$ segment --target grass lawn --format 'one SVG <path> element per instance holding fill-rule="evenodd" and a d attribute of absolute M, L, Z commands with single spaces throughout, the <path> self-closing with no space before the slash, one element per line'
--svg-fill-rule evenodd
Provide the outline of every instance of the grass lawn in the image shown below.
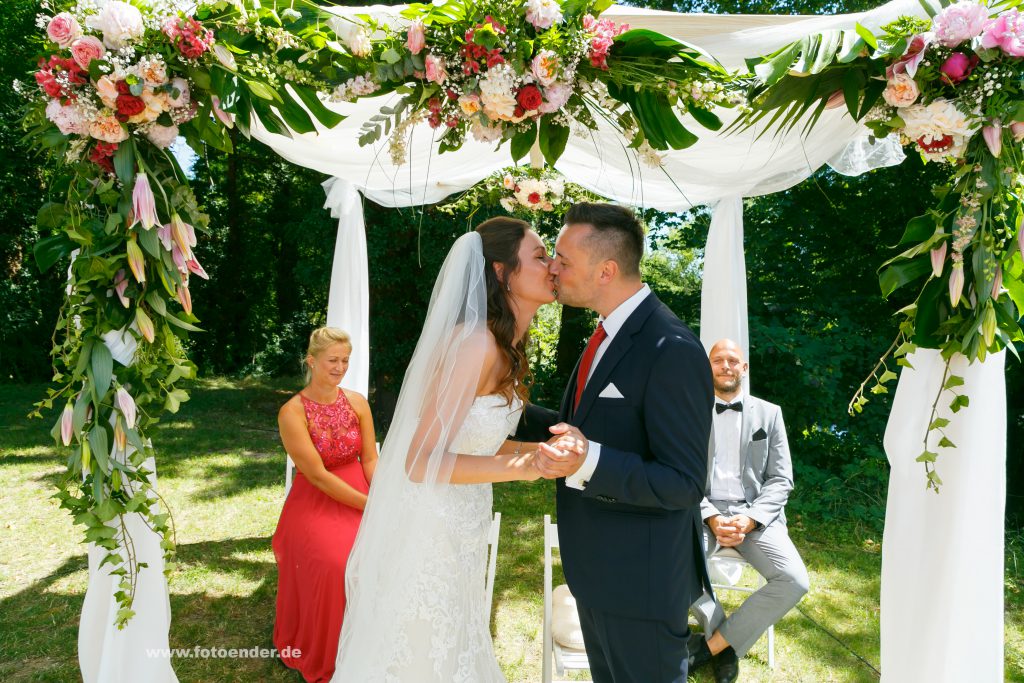
<path fill-rule="evenodd" d="M 283 499 L 284 457 L 276 432 L 276 410 L 293 389 L 284 383 L 210 380 L 198 384 L 193 400 L 155 429 L 161 491 L 170 504 L 177 524 L 178 558 L 171 575 L 171 648 L 215 647 L 234 648 L 271 647 L 277 569 L 269 546 Z M 0 681 L 79 681 L 76 651 L 78 620 L 87 579 L 87 565 L 79 531 L 50 497 L 62 460 L 47 436 L 52 423 L 25 420 L 33 401 L 44 395 L 44 387 L 0 385 L 0 616 Z M 879 539 L 857 538 L 851 529 L 803 529 L 798 521 L 791 530 L 811 573 L 811 594 L 776 626 L 776 669 L 768 670 L 765 640 L 760 641 L 743 664 L 741 681 L 874 681 L 879 663 Z M 536 683 L 541 671 L 543 514 L 553 512 L 553 486 L 549 483 L 500 485 L 495 488 L 495 509 L 504 513 L 492 621 L 498 657 L 510 683 Z M 181 681 L 302 681 L 300 676 L 271 659 L 175 659 L 174 668 Z M 1024 541 L 1016 536 L 1008 548 L 1006 636 L 1007 680 L 1024 681 Z M 703 673 L 694 678 L 702 683 L 712 679 Z"/>

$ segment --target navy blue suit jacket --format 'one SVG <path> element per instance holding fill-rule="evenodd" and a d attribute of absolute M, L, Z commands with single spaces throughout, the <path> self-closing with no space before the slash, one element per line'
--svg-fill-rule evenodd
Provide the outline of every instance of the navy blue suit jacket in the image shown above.
<path fill-rule="evenodd" d="M 699 339 L 653 293 L 643 300 L 611 341 L 586 386 L 577 410 L 572 409 L 578 366 L 561 402 L 560 419 L 577 426 L 589 440 L 602 444 L 598 465 L 582 491 L 566 486 L 564 479 L 557 480 L 557 514 L 560 548 L 566 579 L 573 596 L 587 607 L 626 617 L 684 622 L 689 605 L 710 585 L 703 552 L 699 506 L 704 496 L 714 397 L 709 361 Z M 609 384 L 614 384 L 623 398 L 599 397 Z"/>

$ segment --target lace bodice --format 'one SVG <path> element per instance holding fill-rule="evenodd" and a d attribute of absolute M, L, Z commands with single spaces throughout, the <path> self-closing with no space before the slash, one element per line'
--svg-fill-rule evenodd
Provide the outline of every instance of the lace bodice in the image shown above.
<path fill-rule="evenodd" d="M 312 400 L 300 393 L 300 397 L 305 411 L 307 426 L 313 445 L 321 457 L 326 468 L 330 469 L 348 464 L 358 459 L 362 448 L 362 437 L 358 417 L 343 391 L 339 389 L 337 399 L 332 404 L 322 404 Z"/>
<path fill-rule="evenodd" d="M 515 429 L 522 412 L 522 401 L 515 396 L 510 407 L 505 397 L 497 394 L 490 394 L 476 397 L 461 428 L 452 441 L 449 450 L 455 453 L 492 456 Z"/>

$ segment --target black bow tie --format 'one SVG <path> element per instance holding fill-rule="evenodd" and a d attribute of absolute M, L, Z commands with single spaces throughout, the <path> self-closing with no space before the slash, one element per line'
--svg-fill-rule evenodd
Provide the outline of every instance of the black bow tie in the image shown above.
<path fill-rule="evenodd" d="M 720 414 L 728 410 L 733 410 L 738 412 L 742 412 L 743 408 L 742 401 L 738 401 L 733 403 L 720 403 L 716 402 L 715 406 L 716 414 Z"/>

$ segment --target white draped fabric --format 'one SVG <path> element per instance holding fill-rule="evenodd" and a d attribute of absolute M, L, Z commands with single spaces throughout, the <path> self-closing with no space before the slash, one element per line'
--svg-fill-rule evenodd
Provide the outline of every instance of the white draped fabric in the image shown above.
<path fill-rule="evenodd" d="M 745 358 L 749 358 L 749 338 L 747 312 L 746 272 L 743 243 L 742 197 L 724 197 L 714 208 L 705 250 L 702 283 L 701 320 L 700 337 L 707 352 L 718 339 L 727 338 L 734 340 L 741 348 Z"/>
<path fill-rule="evenodd" d="M 938 351 L 918 350 L 908 358 L 914 369 L 903 368 L 883 443 L 891 466 L 882 557 L 881 611 L 881 667 L 883 683 L 926 681 L 930 683 L 1003 682 L 1003 582 L 1006 437 L 1005 351 L 969 365 L 963 356 L 954 356 L 951 371 L 966 380 L 956 391 L 970 396 L 970 406 L 953 415 L 948 408 L 952 395 L 944 392 L 937 416 L 952 420 L 945 432 L 957 449 L 937 449 L 938 434 L 929 441 L 929 450 L 939 453 L 937 470 L 944 483 L 939 494 L 926 490 L 924 466 L 914 460 L 923 451 L 923 438 L 931 418 L 931 406 L 943 382 L 944 363 Z M 980 520 L 977 511 L 986 512 Z"/>

